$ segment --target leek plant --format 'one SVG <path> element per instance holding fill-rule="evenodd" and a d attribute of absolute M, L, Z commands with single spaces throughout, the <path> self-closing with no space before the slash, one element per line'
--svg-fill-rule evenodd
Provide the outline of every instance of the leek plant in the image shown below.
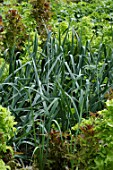
<path fill-rule="evenodd" d="M 15 117 L 16 121 L 18 122 L 17 127 L 17 135 L 13 139 L 14 150 L 23 153 L 15 156 L 20 159 L 24 159 L 28 161 L 31 159 L 31 155 L 36 155 L 32 153 L 37 153 L 39 162 L 39 166 L 41 170 L 44 169 L 47 154 L 46 148 L 49 147 L 49 142 L 48 135 L 50 132 L 52 127 L 54 126 L 64 132 L 69 130 L 73 126 L 77 123 L 80 123 L 82 118 L 85 118 L 89 116 L 89 111 L 94 112 L 103 108 L 105 99 L 105 95 L 112 86 L 113 82 L 113 50 L 101 43 L 97 50 L 92 49 L 90 45 L 90 41 L 87 41 L 85 45 L 82 45 L 82 40 L 73 28 L 70 36 L 69 28 L 67 28 L 62 36 L 60 32 L 57 39 L 50 31 L 42 50 L 43 51 L 39 51 L 38 40 L 37 33 L 36 33 L 33 44 L 32 51 L 30 46 L 26 48 L 26 53 L 30 55 L 28 55 L 29 61 L 23 64 L 21 59 L 19 59 L 14 62 L 15 66 L 12 70 L 12 64 L 10 59 L 10 69 L 9 74 L 5 80 L 0 84 L 0 102 L 4 107 L 8 106 Z M 10 57 L 16 55 L 13 49 Z M 69 37 L 71 40 L 70 42 Z"/>

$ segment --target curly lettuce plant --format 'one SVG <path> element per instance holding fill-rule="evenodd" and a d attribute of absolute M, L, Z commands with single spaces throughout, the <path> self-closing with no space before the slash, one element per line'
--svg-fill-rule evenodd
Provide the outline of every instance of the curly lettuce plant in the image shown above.
<path fill-rule="evenodd" d="M 77 166 L 80 170 L 84 168 L 85 169 L 90 170 L 95 169 L 104 170 L 104 169 L 108 170 L 112 170 L 113 168 L 113 123 L 113 99 L 106 101 L 106 109 L 103 110 L 96 113 L 89 113 L 92 115 L 87 119 L 83 119 L 80 124 L 77 124 L 74 128 L 73 126 L 73 130 L 78 130 L 79 128 L 79 135 L 77 135 L 76 148 L 76 164 Z"/>
<path fill-rule="evenodd" d="M 17 129 L 13 126 L 17 123 L 14 121 L 14 117 L 10 114 L 12 113 L 7 109 L 1 106 L 0 107 L 0 159 L 3 159 L 4 162 L 8 162 L 11 159 L 13 152 L 11 147 L 7 145 L 8 141 L 13 137 L 16 130 Z"/>
<path fill-rule="evenodd" d="M 0 161 L 0 170 L 10 170 L 10 167 L 5 165 L 5 164 L 1 158 Z"/>

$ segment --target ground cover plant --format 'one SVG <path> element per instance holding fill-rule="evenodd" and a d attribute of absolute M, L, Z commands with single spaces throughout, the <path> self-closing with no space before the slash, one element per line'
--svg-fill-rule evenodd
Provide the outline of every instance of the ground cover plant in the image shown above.
<path fill-rule="evenodd" d="M 111 99 L 107 102 L 112 104 L 113 72 L 113 52 L 112 9 L 113 4 L 111 0 L 101 1 L 95 0 L 73 2 L 69 1 L 37 1 L 39 0 L 19 1 L 14 1 L 3 1 L 0 5 L 0 93 L 0 104 L 4 107 L 9 108 L 17 123 L 16 128 L 16 134 L 6 144 L 11 145 L 14 151 L 15 163 L 13 167 L 11 160 L 9 165 L 12 169 L 25 168 L 27 166 L 40 170 L 49 169 L 84 169 L 103 169 L 112 168 L 112 163 L 111 159 L 112 155 L 110 151 L 112 146 L 108 146 L 107 139 L 107 123 L 106 121 L 112 113 L 107 104 L 109 115 L 107 117 L 107 111 L 103 111 L 106 99 Z M 105 113 L 105 116 L 95 116 L 101 113 Z M 4 166 L 3 158 L 1 158 L 1 164 Z M 112 133 L 109 140 L 112 144 Z M 106 161 L 102 153 L 106 153 Z M 99 128 L 104 129 L 99 134 Z M 107 147 L 102 149 L 103 143 Z M 112 125 L 110 124 L 110 131 L 112 131 Z M 95 130 L 98 135 L 93 134 Z M 20 167 L 16 167 L 19 162 Z M 92 128 L 92 121 L 94 125 Z M 97 159 L 99 157 L 99 163 Z"/>

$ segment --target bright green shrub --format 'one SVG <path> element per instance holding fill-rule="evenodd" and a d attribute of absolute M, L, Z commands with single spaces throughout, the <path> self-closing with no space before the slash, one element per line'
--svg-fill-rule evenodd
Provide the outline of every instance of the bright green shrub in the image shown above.
<path fill-rule="evenodd" d="M 84 119 L 83 118 L 82 122 L 74 127 L 73 128 L 74 130 L 79 128 L 80 129 L 80 133 L 77 137 L 77 143 L 76 160 L 76 164 L 80 170 L 84 167 L 84 169 L 90 170 L 95 169 L 104 170 L 104 169 L 108 170 L 112 170 L 113 168 L 113 124 L 113 99 L 106 101 L 106 109 L 103 110 L 98 112 L 99 113 L 91 113 L 91 115 L 88 120 Z"/>

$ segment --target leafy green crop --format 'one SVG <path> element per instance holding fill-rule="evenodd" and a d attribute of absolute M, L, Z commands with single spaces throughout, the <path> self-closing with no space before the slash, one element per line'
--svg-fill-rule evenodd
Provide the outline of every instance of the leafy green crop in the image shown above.
<path fill-rule="evenodd" d="M 7 109 L 1 106 L 0 107 L 0 169 L 2 170 L 2 169 L 6 170 L 7 168 L 10 169 L 9 166 L 5 166 L 5 162 L 6 163 L 11 160 L 11 159 L 13 155 L 13 151 L 11 147 L 9 146 L 8 145 L 9 140 L 13 137 L 16 130 L 17 129 L 13 126 L 17 123 L 14 121 L 14 117 L 12 116 L 11 115 L 10 111 Z"/>
<path fill-rule="evenodd" d="M 71 2 L 67 4 L 62 2 L 53 3 L 52 7 L 53 13 L 54 14 L 52 19 L 51 21 L 51 25 L 53 25 L 53 31 L 56 33 L 58 33 L 58 28 L 60 24 L 61 26 L 61 30 L 62 34 L 64 32 L 64 28 L 67 24 L 71 20 L 70 26 L 75 28 L 78 35 L 81 36 L 82 34 L 82 41 L 84 44 L 86 40 L 91 40 L 91 46 L 96 49 L 100 43 L 104 43 L 112 47 L 113 43 L 112 26 L 112 21 L 113 19 L 112 14 L 112 10 L 113 4 L 111 0 L 107 1 L 103 1 L 101 2 L 97 0 L 98 1 L 82 1 L 78 1 L 78 3 L 71 3 Z M 57 11 L 55 10 L 57 7 Z M 69 26 L 65 27 L 67 28 Z"/>
<path fill-rule="evenodd" d="M 0 170 L 10 170 L 10 167 L 5 165 L 5 162 L 4 164 L 3 160 L 0 159 Z"/>
<path fill-rule="evenodd" d="M 113 33 L 112 29 L 113 11 L 113 5 L 112 0 L 104 0 L 100 2 L 99 0 L 94 0 L 76 1 L 75 3 L 55 0 L 48 3 L 44 1 L 33 0 L 23 1 L 10 1 L 4 0 L 3 4 L 0 2 L 0 9 L 1 29 L 0 36 L 1 40 L 0 45 L 0 57 L 5 58 L 0 60 L 0 101 L 1 105 L 10 109 L 18 123 L 17 126 L 17 133 L 12 140 L 16 151 L 22 153 L 14 156 L 26 160 L 27 164 L 31 160 L 32 150 L 39 151 L 40 165 L 41 169 L 43 169 L 43 158 L 46 148 L 49 147 L 48 143 L 47 134 L 50 134 L 53 121 L 57 123 L 58 127 L 64 132 L 68 130 L 77 123 L 80 124 L 83 117 L 89 122 L 89 112 L 96 112 L 104 107 L 104 103 L 106 100 L 106 94 L 113 85 Z M 90 144 L 78 153 L 79 160 L 83 164 L 79 166 L 82 170 L 86 164 L 89 157 L 95 158 L 96 150 L 99 147 L 100 143 L 95 141 L 96 135 L 92 140 L 92 136 L 88 137 L 84 143 L 85 147 L 87 143 Z M 92 124 L 89 123 L 88 135 L 94 135 Z M 89 164 L 93 165 L 93 159 L 90 159 L 88 163 Z M 82 131 L 87 134 L 87 130 L 81 129 Z M 56 152 L 56 151 L 51 144 L 51 148 Z M 74 164 L 80 165 L 77 161 Z M 48 34 L 45 35 L 45 29 Z M 81 159 L 81 155 L 83 155 L 82 161 Z M 85 155 L 86 151 L 89 153 Z M 76 155 L 74 155 L 75 160 Z"/>
<path fill-rule="evenodd" d="M 103 110 L 96 113 L 91 113 L 91 116 L 87 119 L 82 119 L 81 123 L 74 126 L 73 129 L 74 130 L 78 128 L 80 129 L 79 136 L 78 134 L 76 143 L 77 149 L 76 153 L 77 159 L 76 163 L 78 164 L 79 169 L 82 169 L 83 167 L 90 170 L 93 169 L 97 169 L 102 170 L 106 169 L 107 170 L 112 170 L 113 168 L 113 154 L 112 150 L 113 146 L 113 99 L 106 101 L 106 109 Z"/>
<path fill-rule="evenodd" d="M 15 121 L 14 123 L 14 117 L 12 116 L 11 115 L 10 111 L 5 108 L 1 106 L 0 107 L 0 153 L 3 152 L 5 153 L 7 149 L 7 143 L 14 135 L 15 130 L 16 130 L 14 126 L 16 123 Z"/>

